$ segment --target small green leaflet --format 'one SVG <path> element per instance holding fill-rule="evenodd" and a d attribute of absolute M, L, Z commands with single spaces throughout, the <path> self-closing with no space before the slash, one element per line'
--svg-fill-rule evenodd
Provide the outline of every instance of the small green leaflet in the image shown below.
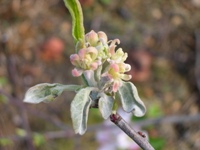
<path fill-rule="evenodd" d="M 138 117 L 140 117 L 144 115 L 146 111 L 146 108 L 144 104 L 139 97 L 138 94 L 136 87 L 132 84 L 134 83 L 128 82 L 123 82 L 123 84 L 119 89 L 117 93 L 121 101 L 123 109 L 127 112 L 133 112 L 134 115 Z"/>
<path fill-rule="evenodd" d="M 91 91 L 95 89 L 92 87 L 87 87 L 78 91 L 78 92 L 75 96 L 71 104 L 71 116 L 75 133 L 80 133 L 78 134 L 82 135 L 86 132 L 87 128 L 87 124 L 89 109 L 90 106 L 92 101 L 89 95 L 90 95 Z"/>
<path fill-rule="evenodd" d="M 49 102 L 55 100 L 58 96 L 62 94 L 63 91 L 76 91 L 82 87 L 83 86 L 77 85 L 64 85 L 57 83 L 52 84 L 48 83 L 40 83 L 42 84 L 38 84 L 32 87 L 26 92 L 25 97 L 23 101 L 28 103 L 32 103 L 36 104 L 42 102 Z"/>

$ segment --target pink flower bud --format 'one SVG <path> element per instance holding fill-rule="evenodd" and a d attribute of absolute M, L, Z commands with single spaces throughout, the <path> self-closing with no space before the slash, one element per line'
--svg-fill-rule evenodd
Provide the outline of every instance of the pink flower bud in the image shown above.
<path fill-rule="evenodd" d="M 92 30 L 90 32 L 85 35 L 85 40 L 87 44 L 87 42 L 92 46 L 96 46 L 99 39 L 97 33 Z"/>
<path fill-rule="evenodd" d="M 77 77 L 81 75 L 82 75 L 83 71 L 84 70 L 80 70 L 76 68 L 75 67 L 72 71 L 72 75 L 75 77 Z"/>
<path fill-rule="evenodd" d="M 70 55 L 70 60 L 73 65 L 77 66 L 78 64 L 79 59 L 80 60 L 79 56 L 77 54 L 74 54 Z"/>
<path fill-rule="evenodd" d="M 98 68 L 98 64 L 99 63 L 95 62 L 90 65 L 90 69 L 95 70 Z"/>
<path fill-rule="evenodd" d="M 119 72 L 119 66 L 116 64 L 114 63 L 109 66 L 116 72 Z"/>
<path fill-rule="evenodd" d="M 84 49 L 80 49 L 78 53 L 78 54 L 80 58 L 80 59 L 84 59 L 84 58 L 86 54 L 86 48 L 82 48 Z"/>
<path fill-rule="evenodd" d="M 98 35 L 99 39 L 103 39 L 106 44 L 108 40 L 108 39 L 106 34 L 104 32 L 100 31 L 99 33 L 98 31 Z"/>

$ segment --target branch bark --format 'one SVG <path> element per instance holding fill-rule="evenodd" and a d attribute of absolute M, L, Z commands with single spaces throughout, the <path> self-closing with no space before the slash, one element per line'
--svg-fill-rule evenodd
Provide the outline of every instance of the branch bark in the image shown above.
<path fill-rule="evenodd" d="M 145 137 L 141 132 L 137 132 L 133 129 L 130 126 L 120 115 L 116 113 L 117 114 L 111 114 L 110 116 L 110 120 L 122 130 L 133 140 L 143 149 L 146 150 L 154 150 L 154 149 L 150 144 Z"/>

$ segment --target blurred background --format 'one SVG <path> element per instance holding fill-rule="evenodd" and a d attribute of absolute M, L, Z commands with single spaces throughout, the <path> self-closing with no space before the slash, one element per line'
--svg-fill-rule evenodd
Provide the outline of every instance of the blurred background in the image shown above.
<path fill-rule="evenodd" d="M 105 31 L 110 39 L 119 38 L 121 42 L 120 47 L 130 55 L 127 61 L 132 67 L 132 81 L 138 89 L 139 93 L 147 108 L 147 112 L 145 116 L 141 118 L 137 118 L 127 114 L 121 113 L 133 127 L 137 131 L 142 131 L 147 134 L 150 142 L 156 150 L 200 150 L 200 46 L 200 0 L 147 0 L 143 1 L 139 0 L 80 0 L 83 10 L 86 33 L 92 29 L 96 31 Z M 24 94 L 28 88 L 36 84 L 46 82 L 51 83 L 74 84 L 81 84 L 81 80 L 77 78 L 72 78 L 71 71 L 73 67 L 70 63 L 69 58 L 70 54 L 74 53 L 73 39 L 71 33 L 71 17 L 62 0 L 0 0 L 0 149 L 5 150 L 102 150 L 139 150 L 139 147 L 132 142 L 125 134 L 121 134 L 120 129 L 116 128 L 107 121 L 103 120 L 98 110 L 91 108 L 88 123 L 88 130 L 83 136 L 75 135 L 72 126 L 69 107 L 74 96 L 74 92 L 66 92 L 54 102 L 50 103 L 44 103 L 35 105 L 23 103 Z"/>

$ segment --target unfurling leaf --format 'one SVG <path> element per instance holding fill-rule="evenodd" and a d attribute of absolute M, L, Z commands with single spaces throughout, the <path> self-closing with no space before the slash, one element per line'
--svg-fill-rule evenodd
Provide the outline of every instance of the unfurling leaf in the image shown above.
<path fill-rule="evenodd" d="M 84 76 L 86 80 L 88 85 L 92 87 L 93 87 L 97 86 L 97 82 L 95 80 L 94 75 L 94 71 L 92 70 L 88 70 L 84 72 Z"/>
<path fill-rule="evenodd" d="M 133 112 L 134 115 L 139 117 L 144 115 L 146 111 L 146 108 L 144 104 L 139 97 L 138 94 L 136 87 L 132 84 L 134 83 L 128 82 L 123 82 L 123 84 L 119 89 L 117 93 L 121 101 L 123 109 L 127 112 Z"/>
<path fill-rule="evenodd" d="M 100 96 L 99 101 L 99 109 L 104 119 L 109 119 L 107 118 L 111 115 L 113 106 L 114 100 L 111 96 L 109 96 L 104 93 L 101 93 L 97 96 Z"/>
<path fill-rule="evenodd" d="M 82 9 L 80 4 L 78 0 L 64 0 L 64 2 L 70 13 L 72 17 L 72 34 L 75 40 L 75 42 L 77 45 L 79 41 L 79 45 L 82 45 L 82 42 L 84 42 L 84 37 L 85 33 L 83 23 L 83 18 Z"/>
<path fill-rule="evenodd" d="M 95 88 L 90 87 L 86 87 L 78 91 L 78 92 L 75 96 L 71 104 L 71 116 L 75 133 L 80 133 L 78 134 L 83 135 L 85 132 L 87 128 L 87 124 L 89 109 L 91 102 L 90 96 L 89 98 L 90 92 Z"/>
<path fill-rule="evenodd" d="M 48 83 L 40 83 L 42 84 L 38 84 L 32 87 L 26 92 L 25 97 L 23 101 L 29 103 L 34 103 L 36 104 L 42 102 L 49 102 L 55 100 L 58 96 L 62 94 L 62 92 L 66 90 L 67 91 L 75 91 L 81 88 L 81 86 L 77 85 L 64 85 L 56 83 L 52 84 Z"/>

